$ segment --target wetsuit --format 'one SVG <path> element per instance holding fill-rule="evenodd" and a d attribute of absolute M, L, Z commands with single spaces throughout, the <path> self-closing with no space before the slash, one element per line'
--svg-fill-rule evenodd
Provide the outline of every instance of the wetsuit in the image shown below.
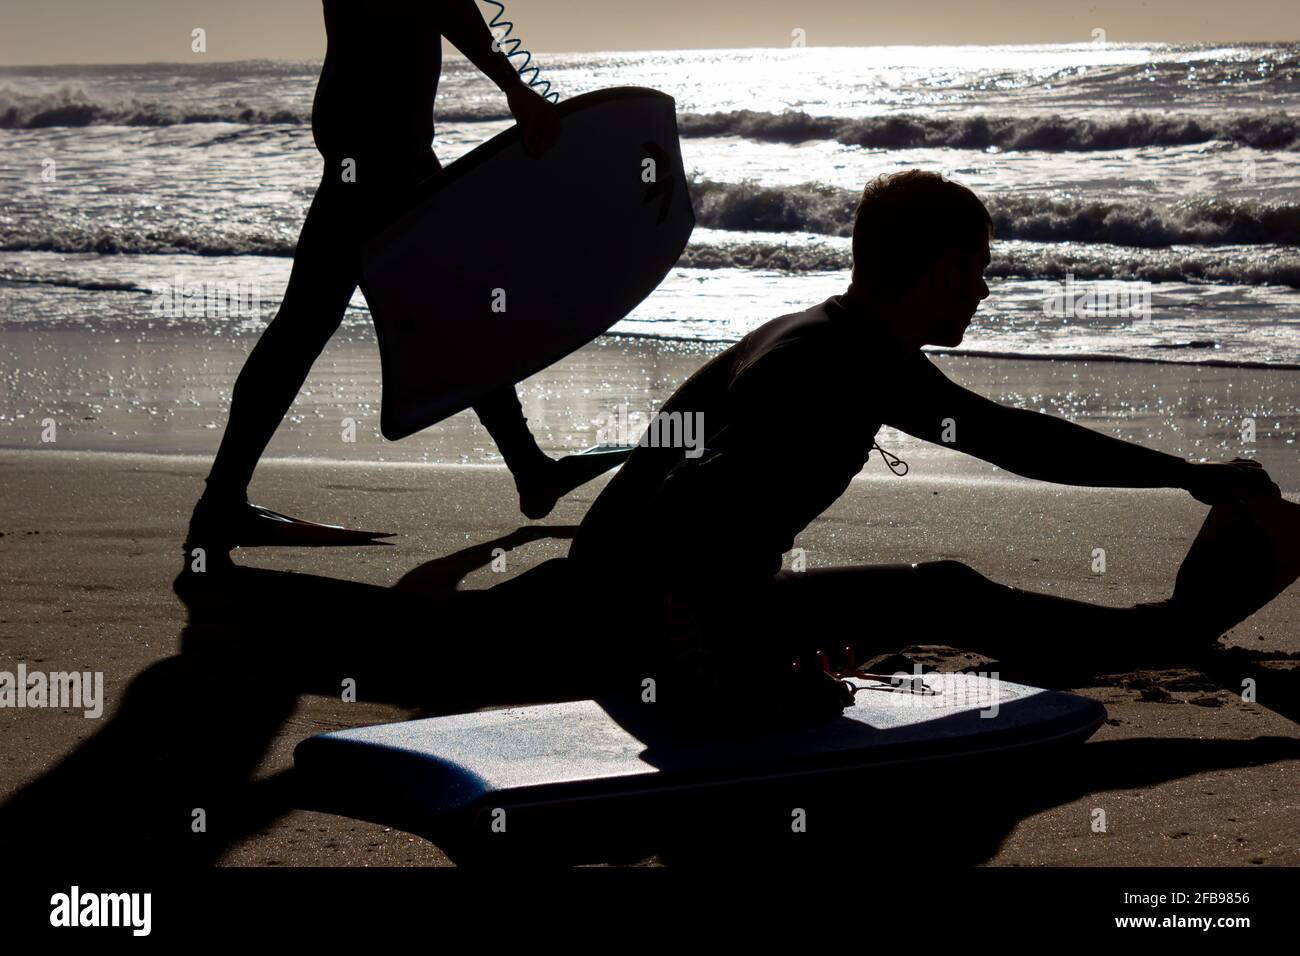
<path fill-rule="evenodd" d="M 789 661 L 823 649 L 833 656 L 850 646 L 857 660 L 914 643 L 948 643 L 1000 656 L 1051 636 L 1124 637 L 1153 619 L 1145 610 L 1110 608 L 1008 588 L 955 561 L 781 571 L 782 557 L 805 527 L 841 495 L 866 461 L 881 424 L 984 458 L 1028 477 L 1091 486 L 1180 486 L 1186 462 L 1039 413 L 1000 406 L 953 383 L 918 349 L 902 342 L 878 315 L 847 297 L 835 296 L 813 308 L 770 321 L 710 361 L 686 381 L 663 406 L 660 415 L 703 413 L 705 439 L 703 455 L 681 447 L 638 447 L 593 504 L 570 549 L 577 580 L 590 582 L 588 594 L 618 595 L 639 638 L 661 648 L 665 637 L 709 649 L 717 667 L 740 674 L 754 661 Z"/>
<path fill-rule="evenodd" d="M 521 82 L 504 54 L 490 52 L 491 35 L 471 0 L 413 3 L 396 0 L 325 0 L 324 10 L 328 47 L 313 105 L 312 134 L 324 161 L 323 174 L 300 234 L 289 281 L 279 310 L 249 356 L 234 386 L 229 421 L 208 480 L 208 490 L 219 497 L 242 497 L 258 461 L 321 351 L 339 326 L 360 279 L 363 242 L 390 221 L 415 183 L 440 169 L 432 148 L 434 103 L 441 66 L 441 36 L 449 37 L 503 90 Z M 539 454 L 512 386 L 487 395 L 473 407 L 509 464 Z M 344 181 L 344 160 L 352 161 L 356 181 Z"/>

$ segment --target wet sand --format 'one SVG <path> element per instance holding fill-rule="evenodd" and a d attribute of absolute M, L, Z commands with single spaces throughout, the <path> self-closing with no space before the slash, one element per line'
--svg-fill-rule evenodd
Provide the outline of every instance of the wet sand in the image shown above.
<path fill-rule="evenodd" d="M 225 424 L 232 384 L 257 335 L 219 336 L 174 330 L 114 331 L 9 328 L 0 355 L 0 447 L 213 455 Z M 1098 361 L 1016 360 L 940 355 L 934 362 L 953 380 L 1001 403 L 1044 411 L 1187 458 L 1253 457 L 1263 463 L 1285 491 L 1300 493 L 1300 371 Z M 530 426 L 543 448 L 557 454 L 609 439 L 635 443 L 650 417 L 679 384 L 723 345 L 606 336 L 519 385 Z M 268 450 L 268 456 L 358 462 L 500 462 L 494 444 L 469 411 L 399 442 L 386 442 L 379 433 L 380 372 L 372 331 L 351 326 L 330 342 Z M 884 430 L 879 442 L 931 476 L 993 476 L 993 466 Z M 813 385 L 791 386 L 790 401 L 817 404 Z M 55 425 L 51 443 L 45 422 Z"/>

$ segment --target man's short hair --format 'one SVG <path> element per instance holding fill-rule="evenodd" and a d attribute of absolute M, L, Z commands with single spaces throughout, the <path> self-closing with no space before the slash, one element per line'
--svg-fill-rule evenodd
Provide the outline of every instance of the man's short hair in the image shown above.
<path fill-rule="evenodd" d="M 918 281 L 927 268 L 950 250 L 977 249 L 981 240 L 992 235 L 992 219 L 982 202 L 971 190 L 934 172 L 910 170 L 881 176 L 868 183 L 856 210 L 852 241 L 854 282 L 868 288 L 887 301 L 895 299 Z"/>

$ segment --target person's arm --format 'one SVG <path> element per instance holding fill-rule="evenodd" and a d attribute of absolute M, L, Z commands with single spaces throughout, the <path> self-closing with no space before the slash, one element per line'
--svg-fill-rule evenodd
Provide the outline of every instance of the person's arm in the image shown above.
<path fill-rule="evenodd" d="M 886 423 L 924 440 L 960 450 L 1024 477 L 1064 484 L 1098 487 L 1166 487 L 1186 489 L 1204 503 L 1215 504 L 1248 494 L 1276 492 L 1276 488 L 1258 463 L 1246 461 L 1201 464 L 1111 437 L 1048 414 L 1000 405 L 955 384 L 924 357 L 918 357 L 916 374 L 902 374 L 884 397 Z"/>
<path fill-rule="evenodd" d="M 554 106 L 526 84 L 505 53 L 493 49 L 494 37 L 472 0 L 434 0 L 443 4 L 442 34 L 482 72 L 506 93 L 510 111 L 522 129 L 525 149 L 530 157 L 539 158 L 554 144 L 559 134 L 560 124 L 559 115 Z"/>
<path fill-rule="evenodd" d="M 1101 487 L 1184 487 L 1189 463 L 1177 457 L 1119 440 L 1051 415 L 1001 405 L 953 383 L 928 360 L 922 357 L 916 362 L 916 371 L 904 382 L 900 376 L 883 412 L 886 423 L 918 438 L 970 454 L 1025 477 L 1065 484 Z"/>
<path fill-rule="evenodd" d="M 433 0 L 442 4 L 442 35 L 448 40 L 482 72 L 504 92 L 508 93 L 513 89 L 524 84 L 508 57 L 498 49 L 493 49 L 494 37 L 472 0 Z"/>

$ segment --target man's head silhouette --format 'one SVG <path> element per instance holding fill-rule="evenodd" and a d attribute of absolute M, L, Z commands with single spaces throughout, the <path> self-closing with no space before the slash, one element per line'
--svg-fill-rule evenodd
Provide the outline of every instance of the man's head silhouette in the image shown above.
<path fill-rule="evenodd" d="M 959 345 L 980 301 L 990 293 L 982 275 L 990 260 L 989 244 L 993 227 L 987 208 L 968 188 L 932 172 L 912 170 L 876 178 L 867 185 L 857 208 L 853 234 L 853 298 L 870 303 L 910 344 Z"/>

